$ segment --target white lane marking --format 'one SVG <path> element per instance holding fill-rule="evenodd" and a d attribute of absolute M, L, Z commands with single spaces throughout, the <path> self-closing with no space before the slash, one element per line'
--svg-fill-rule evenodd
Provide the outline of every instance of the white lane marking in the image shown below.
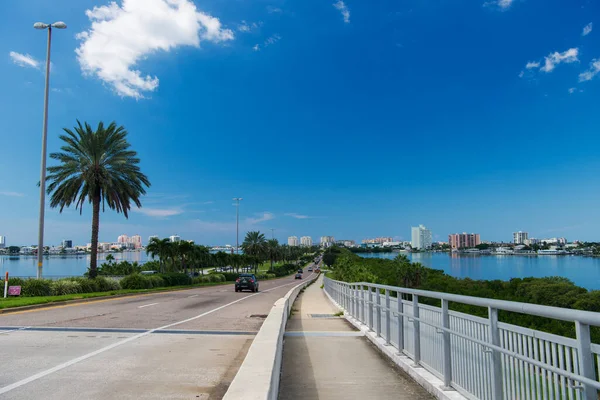
<path fill-rule="evenodd" d="M 188 322 L 198 319 L 227 307 L 250 298 L 261 294 L 261 292 L 251 294 L 193 317 L 177 322 L 143 332 L 84 355 L 71 360 L 11 384 L 4 387 L 0 388 L 0 395 L 8 392 L 58 371 L 119 346 L 146 336 L 156 331 L 165 329 Z M 278 286 L 263 291 L 262 293 L 271 291 L 283 287 L 298 284 L 294 279 L 294 282 Z"/>
<path fill-rule="evenodd" d="M 187 297 L 189 298 L 193 298 L 198 296 L 198 294 L 193 295 Z"/>
<path fill-rule="evenodd" d="M 160 303 L 158 303 L 157 301 L 157 303 L 153 303 L 140 306 L 138 306 L 138 308 L 142 308 L 155 305 Z"/>

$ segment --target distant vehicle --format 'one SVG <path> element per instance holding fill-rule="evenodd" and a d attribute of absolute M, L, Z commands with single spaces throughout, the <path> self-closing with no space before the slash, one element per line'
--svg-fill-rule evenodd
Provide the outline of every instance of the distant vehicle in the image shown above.
<path fill-rule="evenodd" d="M 240 274 L 235 283 L 235 293 L 244 290 L 250 290 L 253 292 L 259 292 L 259 284 L 257 279 L 254 274 Z"/>
<path fill-rule="evenodd" d="M 320 268 L 317 267 L 315 270 L 315 273 L 320 273 L 321 272 Z"/>
<path fill-rule="evenodd" d="M 297 273 L 295 276 L 295 279 L 302 279 L 302 275 L 301 273 Z"/>
<path fill-rule="evenodd" d="M 159 272 L 155 271 L 149 270 L 151 271 L 141 271 L 140 274 L 145 275 L 152 275 L 157 273 Z"/>
<path fill-rule="evenodd" d="M 308 271 L 311 272 L 313 271 L 313 268 L 312 267 L 308 267 Z"/>
<path fill-rule="evenodd" d="M 303 269 L 298 269 L 298 273 L 302 274 L 303 273 Z"/>

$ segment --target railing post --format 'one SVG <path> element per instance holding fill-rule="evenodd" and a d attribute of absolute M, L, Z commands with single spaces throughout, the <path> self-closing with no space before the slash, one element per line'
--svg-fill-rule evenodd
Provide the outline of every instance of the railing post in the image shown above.
<path fill-rule="evenodd" d="M 360 311 L 360 317 L 361 315 L 360 321 L 361 323 L 366 325 L 365 316 L 365 297 L 364 288 L 362 284 L 358 286 L 360 287 L 361 302 Z"/>
<path fill-rule="evenodd" d="M 592 380 L 596 380 L 594 368 L 594 362 L 591 349 L 591 345 L 590 326 L 579 321 L 575 321 L 576 329 L 577 345 L 580 375 Z M 584 388 L 584 398 L 587 400 L 597 400 L 598 396 L 596 388 L 583 384 Z"/>
<path fill-rule="evenodd" d="M 390 323 L 391 325 L 390 306 L 390 294 L 388 289 L 386 289 L 385 292 L 386 321 L 386 325 L 385 342 L 386 345 L 390 345 L 391 334 Z"/>
<path fill-rule="evenodd" d="M 491 353 L 492 359 L 492 400 L 503 400 L 503 383 L 504 371 L 502 371 L 501 353 L 496 350 L 492 349 Z M 488 308 L 489 318 L 489 335 L 492 344 L 499 347 L 501 345 L 500 340 L 500 334 L 498 326 L 498 309 L 490 307 Z"/>
<path fill-rule="evenodd" d="M 376 335 L 377 337 L 381 337 L 381 296 L 380 289 L 376 288 L 374 288 L 375 290 L 376 302 Z"/>
<path fill-rule="evenodd" d="M 402 298 L 402 292 L 397 292 L 397 310 L 398 314 L 397 316 L 398 332 L 397 336 L 398 346 L 398 355 L 403 355 L 404 343 L 404 317 L 402 314 L 404 310 Z"/>
<path fill-rule="evenodd" d="M 367 285 L 368 291 L 368 314 L 369 312 L 368 319 L 368 326 L 370 331 L 373 331 L 373 325 L 374 327 L 373 320 L 373 292 L 371 287 Z"/>
<path fill-rule="evenodd" d="M 413 325 L 414 359 L 414 367 L 420 367 L 419 362 L 420 364 L 420 324 L 418 318 L 419 318 L 419 314 L 418 295 L 412 295 L 413 301 Z"/>
<path fill-rule="evenodd" d="M 443 338 L 444 377 L 444 384 L 441 390 L 451 390 L 452 374 L 451 349 L 451 336 L 449 331 L 445 330 L 442 332 Z M 446 329 L 450 329 L 449 306 L 448 300 L 442 299 L 442 327 Z"/>

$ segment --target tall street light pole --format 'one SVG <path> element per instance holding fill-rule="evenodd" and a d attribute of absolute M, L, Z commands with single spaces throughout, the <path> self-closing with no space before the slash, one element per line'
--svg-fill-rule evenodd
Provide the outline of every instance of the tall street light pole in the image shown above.
<path fill-rule="evenodd" d="M 52 28 L 63 29 L 67 27 L 65 23 L 61 21 L 49 24 L 38 22 L 34 24 L 34 28 L 42 30 L 47 28 L 47 50 L 45 76 L 44 106 L 43 119 L 42 146 L 40 181 L 40 197 L 39 220 L 38 245 L 37 254 L 38 263 L 37 276 L 38 279 L 42 278 L 43 262 L 43 255 L 44 249 L 43 245 L 44 225 L 45 199 L 45 190 L 46 160 L 47 138 L 48 105 L 49 89 L 50 58 L 51 48 L 51 38 Z"/>
<path fill-rule="evenodd" d="M 241 198 L 233 198 L 233 200 L 236 201 L 236 205 L 235 203 L 236 209 L 236 254 L 239 254 L 239 209 L 240 201 L 244 199 L 240 197 Z"/>
<path fill-rule="evenodd" d="M 270 230 L 272 231 L 272 239 L 274 239 L 274 232 L 275 228 L 271 228 Z"/>

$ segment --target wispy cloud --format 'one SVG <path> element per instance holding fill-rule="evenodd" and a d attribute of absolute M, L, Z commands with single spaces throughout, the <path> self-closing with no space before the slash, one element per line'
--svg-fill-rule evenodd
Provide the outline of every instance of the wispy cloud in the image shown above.
<path fill-rule="evenodd" d="M 256 217 L 250 217 L 245 220 L 247 224 L 252 225 L 271 220 L 275 218 L 275 216 L 273 213 L 264 211 L 266 212 L 259 213 L 254 216 Z"/>
<path fill-rule="evenodd" d="M 561 53 L 557 52 L 552 53 L 545 58 L 544 66 L 539 69 L 545 72 L 549 72 L 553 71 L 556 66 L 562 63 L 569 63 L 578 62 L 578 48 L 571 48 Z"/>
<path fill-rule="evenodd" d="M 298 214 L 296 213 L 286 213 L 283 215 L 298 219 L 307 219 L 311 218 L 310 216 Z"/>
<path fill-rule="evenodd" d="M 178 208 L 132 208 L 132 211 L 151 217 L 164 218 L 181 214 L 184 212 L 182 209 Z"/>
<path fill-rule="evenodd" d="M 350 13 L 348 8 L 346 4 L 342 0 L 338 0 L 337 2 L 333 4 L 333 5 L 336 9 L 342 13 L 343 19 L 345 23 L 350 23 Z"/>
<path fill-rule="evenodd" d="M 110 86 L 118 94 L 123 97 L 144 98 L 144 93 L 154 91 L 159 85 L 159 77 L 147 75 L 143 76 L 141 71 L 135 68 L 138 62 L 159 51 L 168 52 L 179 46 L 188 46 L 199 47 L 201 41 L 218 42 L 232 40 L 234 36 L 232 30 L 223 28 L 219 19 L 197 10 L 195 4 L 190 0 L 122 0 L 122 7 L 113 1 L 108 5 L 95 7 L 85 12 L 91 22 L 91 26 L 88 30 L 75 35 L 82 42 L 76 50 L 77 58 L 84 74 L 95 76 Z"/>
<path fill-rule="evenodd" d="M 282 13 L 282 9 L 278 7 L 272 6 L 267 6 L 266 8 L 268 13 L 272 14 L 277 13 Z"/>
<path fill-rule="evenodd" d="M 568 91 L 571 95 L 572 94 L 576 91 L 576 88 L 574 87 L 570 88 L 569 87 Z"/>
<path fill-rule="evenodd" d="M 260 48 L 259 44 L 255 44 L 252 49 L 255 51 L 259 51 L 260 49 Z"/>
<path fill-rule="evenodd" d="M 12 197 L 22 197 L 26 196 L 22 193 L 9 191 L 0 191 L 0 195 Z"/>
<path fill-rule="evenodd" d="M 539 68 L 540 66 L 540 62 L 531 62 L 531 61 L 527 63 L 525 68 L 528 69 Z"/>
<path fill-rule="evenodd" d="M 14 63 L 22 67 L 28 67 L 32 68 L 39 69 L 41 63 L 29 54 L 23 54 L 16 52 L 12 51 L 8 54 Z"/>
<path fill-rule="evenodd" d="M 262 22 L 258 22 L 258 23 L 255 22 L 249 23 L 244 20 L 242 20 L 240 24 L 238 26 L 237 30 L 241 32 L 250 32 L 259 28 L 262 24 Z"/>
<path fill-rule="evenodd" d="M 582 34 L 582 36 L 586 36 L 592 32 L 593 27 L 593 23 L 591 21 L 590 23 L 586 25 L 583 29 Z"/>
<path fill-rule="evenodd" d="M 503 11 L 508 10 L 511 6 L 513 4 L 514 0 L 492 0 L 494 1 L 490 1 L 483 3 L 484 7 L 490 7 L 497 8 Z"/>
<path fill-rule="evenodd" d="M 579 74 L 579 81 L 582 82 L 589 81 L 595 77 L 600 71 L 600 60 L 594 59 L 590 64 L 590 68 L 582 73 Z"/>
<path fill-rule="evenodd" d="M 262 47 L 266 48 L 267 47 L 272 45 L 279 41 L 282 37 L 278 34 L 276 33 L 269 37 L 263 42 Z M 261 49 L 261 45 L 259 44 L 255 44 L 252 49 L 255 51 L 259 51 Z"/>

